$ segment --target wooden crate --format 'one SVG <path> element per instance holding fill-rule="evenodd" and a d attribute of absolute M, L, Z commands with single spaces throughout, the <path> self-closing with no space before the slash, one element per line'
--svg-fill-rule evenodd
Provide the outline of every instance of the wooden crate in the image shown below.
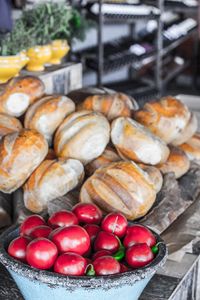
<path fill-rule="evenodd" d="M 46 94 L 51 94 L 55 93 L 62 94 L 66 94 L 75 89 L 78 89 L 82 87 L 82 64 L 80 63 L 67 63 L 57 66 L 49 66 L 45 68 L 45 71 L 39 72 L 30 72 L 26 70 L 22 70 L 21 75 L 28 75 L 37 76 L 44 82 L 46 90 Z"/>

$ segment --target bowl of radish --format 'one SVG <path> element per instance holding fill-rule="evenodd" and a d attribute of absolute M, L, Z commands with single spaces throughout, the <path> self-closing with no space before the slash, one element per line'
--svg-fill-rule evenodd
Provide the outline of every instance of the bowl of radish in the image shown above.
<path fill-rule="evenodd" d="M 31 215 L 19 226 L 13 227 L 4 232 L 0 239 L 0 261 L 7 269 L 15 281 L 25 299 L 30 300 L 56 299 L 63 300 L 87 300 L 92 297 L 96 300 L 109 300 L 114 299 L 133 300 L 138 299 L 143 290 L 158 268 L 164 264 L 167 256 L 167 248 L 160 236 L 148 228 L 136 223 L 128 223 L 127 219 L 120 213 L 111 213 L 104 216 L 99 208 L 92 204 L 79 203 L 70 211 L 64 210 L 56 212 L 45 221 L 40 215 Z"/>

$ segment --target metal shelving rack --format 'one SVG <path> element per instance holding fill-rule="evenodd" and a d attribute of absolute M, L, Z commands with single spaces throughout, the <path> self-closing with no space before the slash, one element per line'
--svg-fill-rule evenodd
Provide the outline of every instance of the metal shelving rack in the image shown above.
<path fill-rule="evenodd" d="M 103 77 L 106 71 L 114 71 L 124 66 L 128 66 L 131 74 L 132 74 L 135 66 L 137 65 L 138 70 L 142 67 L 151 63 L 155 63 L 154 79 L 151 83 L 146 89 L 144 87 L 144 94 L 149 91 L 149 87 L 157 91 L 156 95 L 162 95 L 167 84 L 175 77 L 185 70 L 189 65 L 187 61 L 183 66 L 178 66 L 176 70 L 172 70 L 172 73 L 164 79 L 162 78 L 163 64 L 163 59 L 170 53 L 177 48 L 191 37 L 197 36 L 197 28 L 194 28 L 185 35 L 173 41 L 168 45 L 164 45 L 163 40 L 163 22 L 161 17 L 164 12 L 165 8 L 174 12 L 174 4 L 172 8 L 169 6 L 169 2 L 165 7 L 167 0 L 157 0 L 155 1 L 147 0 L 147 4 L 153 5 L 158 8 L 159 12 L 158 14 L 141 15 L 121 16 L 114 16 L 110 14 L 104 15 L 102 11 L 103 0 L 99 0 L 96 2 L 99 6 L 98 17 L 98 57 L 97 80 L 98 87 L 102 87 L 103 83 Z M 133 33 L 135 23 L 139 20 L 150 20 L 153 19 L 157 21 L 155 51 L 147 55 L 142 56 L 138 58 L 132 58 L 121 63 L 119 67 L 114 64 L 104 70 L 104 54 L 103 31 L 103 26 L 106 24 L 112 23 L 116 24 L 125 23 L 130 25 L 130 32 Z M 181 8 L 176 8 L 176 11 L 186 14 L 188 10 L 184 7 L 179 7 Z M 195 10 L 189 9 L 190 12 Z M 124 83 L 122 83 L 123 87 L 124 89 Z M 143 89 L 139 89 L 140 92 Z"/>

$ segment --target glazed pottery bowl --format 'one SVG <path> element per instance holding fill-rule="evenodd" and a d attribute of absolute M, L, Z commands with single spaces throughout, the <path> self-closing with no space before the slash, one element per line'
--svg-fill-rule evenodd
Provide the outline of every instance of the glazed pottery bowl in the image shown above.
<path fill-rule="evenodd" d="M 30 71 L 36 72 L 39 71 L 44 71 L 44 66 L 50 59 L 52 54 L 51 47 L 50 45 L 45 45 L 43 46 L 36 46 L 27 50 L 27 55 L 29 59 L 29 61 L 26 67 L 27 70 Z"/>
<path fill-rule="evenodd" d="M 21 60 L 21 55 L 19 54 L 20 55 L 6 56 L 0 56 L 0 84 L 5 83 L 10 79 L 18 75 L 21 69 L 23 68 Z"/>
<path fill-rule="evenodd" d="M 61 63 L 62 58 L 69 52 L 70 48 L 66 40 L 54 40 L 51 44 L 52 55 L 50 60 L 49 63 L 54 64 L 56 65 Z"/>
<path fill-rule="evenodd" d="M 145 287 L 160 266 L 161 267 L 164 263 L 167 256 L 167 251 L 165 243 L 161 243 L 159 247 L 159 251 L 155 258 L 150 264 L 145 267 L 123 273 L 112 275 L 92 277 L 93 276 L 83 276 L 77 277 L 60 275 L 49 271 L 38 270 L 16 260 L 9 256 L 6 251 L 11 240 L 19 235 L 19 231 L 17 227 L 6 230 L 0 238 L 0 261 L 6 268 L 15 281 L 22 294 L 26 300 L 86 300 L 90 299 L 101 300 L 112 300 L 116 299 L 121 300 L 137 300 Z M 158 242 L 163 242 L 159 236 L 154 232 Z"/>

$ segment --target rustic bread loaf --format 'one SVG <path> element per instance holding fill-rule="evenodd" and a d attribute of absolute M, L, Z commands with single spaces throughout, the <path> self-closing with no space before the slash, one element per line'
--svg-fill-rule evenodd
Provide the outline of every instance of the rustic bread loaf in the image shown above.
<path fill-rule="evenodd" d="M 142 109 L 134 113 L 134 117 L 137 121 L 145 126 L 151 130 L 154 134 L 159 136 L 162 139 L 168 144 L 173 142 L 176 138 L 181 137 L 179 133 L 184 131 L 189 122 L 191 117 L 191 113 L 185 105 L 175 98 L 168 96 L 170 97 L 163 98 L 159 101 L 150 103 L 146 103 Z"/>
<path fill-rule="evenodd" d="M 185 153 L 180 148 L 172 146 L 170 146 L 170 154 L 166 162 L 157 166 L 163 174 L 174 172 L 176 178 L 180 178 L 182 176 L 186 173 L 187 173 L 190 167 L 190 162 Z"/>
<path fill-rule="evenodd" d="M 121 116 L 127 117 L 131 117 L 132 111 L 138 109 L 138 105 L 136 101 L 133 99 L 132 100 L 126 95 L 122 93 L 113 93 L 115 94 L 94 95 L 88 97 L 78 106 L 78 110 L 90 110 L 94 111 L 99 112 L 105 115 L 109 121 Z"/>
<path fill-rule="evenodd" d="M 196 133 L 192 138 L 187 141 L 187 143 L 185 143 L 179 146 L 186 154 L 190 161 L 194 161 L 193 160 L 199 163 L 200 163 L 200 133 Z"/>
<path fill-rule="evenodd" d="M 133 162 L 128 161 L 122 162 L 111 163 L 105 167 L 99 169 L 90 177 L 86 180 L 81 189 L 80 194 L 80 201 L 86 203 L 94 203 L 100 207 L 103 210 L 107 212 L 121 212 L 130 220 L 134 220 L 145 215 L 149 210 L 153 204 L 156 198 L 156 191 L 153 183 L 148 174 Z"/>
<path fill-rule="evenodd" d="M 146 128 L 135 121 L 129 118 L 120 117 L 113 121 L 111 127 L 111 137 L 112 141 L 121 157 L 135 161 L 135 162 L 153 165 L 164 162 L 167 160 L 169 154 L 169 150 L 165 143 L 161 139 L 154 135 Z"/>
<path fill-rule="evenodd" d="M 53 95 L 51 96 L 47 96 L 42 98 L 35 103 L 30 106 L 26 113 L 25 118 L 25 123 L 24 121 L 25 128 L 34 129 L 41 133 L 47 140 L 51 146 L 53 134 L 64 119 L 68 115 L 74 111 L 75 111 L 75 105 L 73 101 L 65 96 L 59 95 Z"/>
<path fill-rule="evenodd" d="M 151 166 L 149 165 L 139 164 L 139 168 L 140 167 L 147 173 L 148 173 L 149 176 L 152 182 L 157 193 L 161 190 L 163 183 L 163 177 L 160 171 L 157 167 Z"/>
<path fill-rule="evenodd" d="M 8 83 L 3 91 L 0 95 L 0 112 L 5 113 L 12 116 L 18 117 L 24 114 L 25 110 L 26 111 L 30 104 L 31 104 L 41 97 L 42 97 L 45 91 L 44 85 L 43 83 L 39 78 L 31 76 L 28 76 L 24 77 L 18 77 L 13 79 Z"/>
<path fill-rule="evenodd" d="M 88 111 L 81 111 L 79 112 L 75 112 L 70 115 L 62 122 L 55 135 L 54 142 L 54 148 L 57 156 L 64 158 L 72 158 L 80 160 L 84 164 L 88 163 L 102 154 L 105 148 L 109 141 L 110 135 L 110 126 L 108 121 L 102 114 L 94 112 Z"/>
<path fill-rule="evenodd" d="M 0 190 L 6 193 L 10 193 L 14 191 L 21 186 L 27 180 L 30 175 L 37 167 L 43 160 L 47 154 L 48 150 L 48 145 L 44 137 L 39 133 L 35 131 L 31 130 L 26 130 L 24 129 L 19 132 L 12 133 L 5 136 L 0 143 Z"/>
<path fill-rule="evenodd" d="M 108 145 L 102 154 L 102 155 L 98 157 L 85 166 L 85 170 L 87 175 L 89 176 L 93 174 L 96 170 L 107 165 L 112 162 L 122 161 L 120 160 L 122 160 L 117 153 L 112 147 L 109 146 Z"/>
<path fill-rule="evenodd" d="M 20 131 L 22 129 L 22 125 L 20 121 L 14 117 L 1 113 L 0 114 L 0 141 L 2 137 L 8 134 L 13 132 Z"/>
<path fill-rule="evenodd" d="M 180 131 L 177 135 L 177 136 L 173 141 L 172 143 L 175 147 L 176 146 L 180 145 L 186 142 L 194 135 L 198 128 L 198 123 L 196 115 L 193 113 L 191 113 L 191 116 L 188 122 L 185 127 L 181 130 Z"/>
<path fill-rule="evenodd" d="M 37 213 L 42 211 L 47 208 L 48 202 L 56 198 L 64 195 L 77 186 L 83 178 L 84 174 L 84 169 L 82 164 L 80 161 L 72 159 L 64 160 L 66 159 L 60 159 L 56 160 L 47 160 L 43 161 L 40 165 L 32 174 L 24 186 L 24 201 L 26 208 L 33 212 Z"/>

